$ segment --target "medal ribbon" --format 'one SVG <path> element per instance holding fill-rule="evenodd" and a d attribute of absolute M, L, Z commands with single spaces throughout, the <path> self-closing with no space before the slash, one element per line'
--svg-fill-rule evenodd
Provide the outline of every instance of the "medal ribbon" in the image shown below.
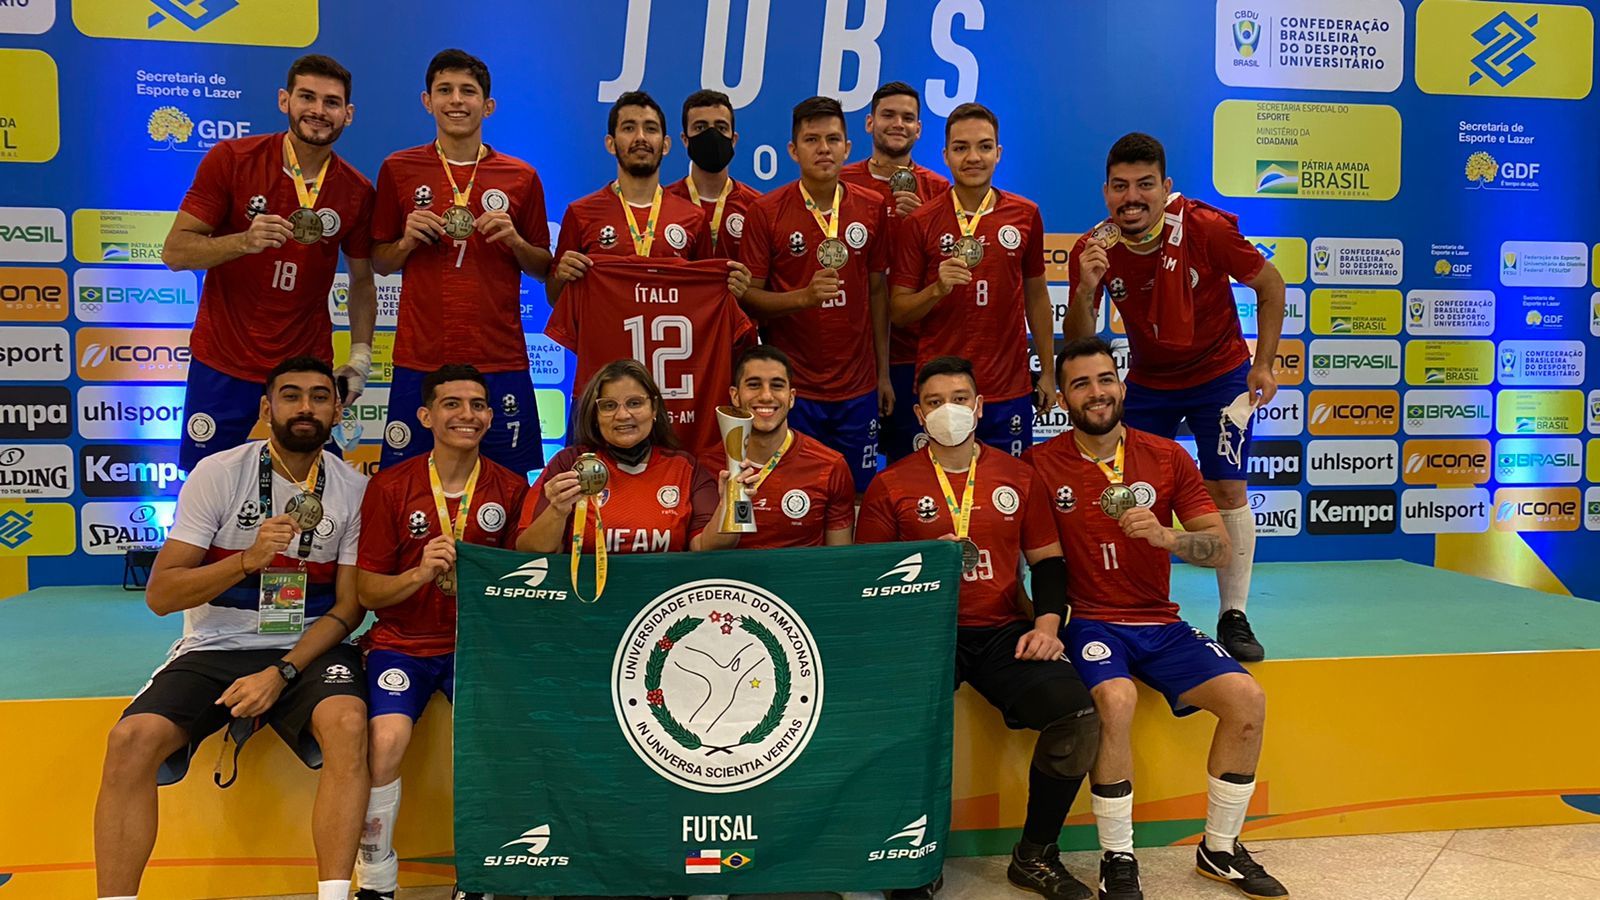
<path fill-rule="evenodd" d="M 480 143 L 470 179 L 465 190 L 460 189 L 454 177 L 452 167 L 444 152 L 440 143 L 436 141 L 435 146 L 436 152 L 443 166 L 452 189 L 453 199 L 453 205 L 464 208 L 468 207 L 479 165 L 486 154 L 487 147 Z"/>
<path fill-rule="evenodd" d="M 581 495 L 573 511 L 573 525 L 571 541 L 570 576 L 574 592 L 583 603 L 597 602 L 603 593 L 607 578 L 608 566 L 607 551 L 600 507 L 596 496 Z M 593 507 L 595 542 L 595 594 L 592 600 L 584 598 L 578 586 L 581 557 L 586 534 L 585 525 L 588 511 L 592 503 Z"/>
<path fill-rule="evenodd" d="M 1079 443 L 1078 448 L 1083 457 L 1095 463 L 1105 475 L 1111 484 L 1119 484 L 1123 482 L 1125 446 L 1123 440 L 1119 439 L 1114 455 L 1109 461 L 1096 456 L 1088 452 Z"/>
<path fill-rule="evenodd" d="M 711 237 L 711 244 L 714 249 L 717 245 L 721 223 L 724 215 L 726 200 L 730 196 L 733 185 L 733 179 L 729 177 L 717 197 L 710 225 Z M 686 181 L 691 200 L 698 206 L 702 203 L 699 193 L 692 177 L 686 177 Z"/>
<path fill-rule="evenodd" d="M 791 448 L 794 438 L 794 433 L 791 429 L 787 434 L 781 447 L 773 455 L 764 466 L 753 486 L 749 489 L 752 494 L 761 487 L 764 482 L 780 462 L 786 453 Z"/>
<path fill-rule="evenodd" d="M 820 211 L 811 197 L 802 184 L 797 184 L 797 189 L 801 194 L 806 208 L 818 225 L 827 239 L 837 239 L 840 211 L 844 190 L 841 183 L 836 184 L 831 210 L 826 215 Z"/>
<path fill-rule="evenodd" d="M 963 236 L 974 237 L 980 221 L 988 212 L 992 212 L 995 201 L 995 193 L 991 186 L 979 206 L 978 210 L 970 213 L 963 209 L 955 191 L 951 190 L 950 194 L 958 223 Z"/>
<path fill-rule="evenodd" d="M 954 524 L 956 539 L 968 538 L 973 509 L 976 483 L 979 451 L 978 444 L 974 442 L 972 453 L 962 500 L 958 506 L 950 482 L 930 446 L 928 452 L 938 481 L 940 485 Z"/>
<path fill-rule="evenodd" d="M 259 473 L 259 507 L 264 518 L 273 516 L 272 479 L 274 461 L 283 468 L 287 477 L 289 471 L 287 465 L 279 458 L 273 441 L 269 438 L 260 454 Z M 309 470 L 304 485 L 291 477 L 290 480 L 304 492 L 310 492 L 320 501 L 325 485 L 326 472 L 320 467 L 321 455 L 320 449 Z M 308 557 L 312 549 L 313 530 L 302 530 L 296 554 L 303 560 Z"/>
<path fill-rule="evenodd" d="M 611 186 L 620 203 L 625 221 L 637 256 L 646 257 L 650 255 L 656 233 L 656 226 L 663 198 L 663 192 L 659 184 L 656 186 L 647 221 L 642 233 L 638 227 L 631 206 L 622 195 L 620 184 L 614 181 Z"/>
<path fill-rule="evenodd" d="M 445 494 L 435 464 L 433 455 L 430 451 L 428 464 L 430 485 L 442 533 L 450 534 L 456 542 L 463 540 L 477 481 L 481 470 L 481 458 L 476 461 L 463 490 L 454 523 L 450 521 Z"/>
<path fill-rule="evenodd" d="M 315 179 L 315 188 L 309 187 L 303 178 L 303 172 L 288 133 L 285 133 L 283 142 L 291 176 L 301 207 L 314 210 L 316 202 L 320 194 L 328 167 L 332 157 L 331 152 L 324 162 Z"/>

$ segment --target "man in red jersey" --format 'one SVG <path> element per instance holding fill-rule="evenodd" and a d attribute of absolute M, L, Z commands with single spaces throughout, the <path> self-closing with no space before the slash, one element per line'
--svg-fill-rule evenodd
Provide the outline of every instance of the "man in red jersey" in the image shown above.
<path fill-rule="evenodd" d="M 268 373 L 281 359 L 308 355 L 332 364 L 333 354 L 327 296 L 343 249 L 350 273 L 349 311 L 352 340 L 350 362 L 335 374 L 346 387 L 346 404 L 362 391 L 369 372 L 377 302 L 369 257 L 373 188 L 365 177 L 331 150 L 353 115 L 350 72 L 330 57 L 314 54 L 298 58 L 289 69 L 286 87 L 278 92 L 278 107 L 288 118 L 288 131 L 218 142 L 202 160 L 164 244 L 161 259 L 172 270 L 206 270 L 201 300 L 190 340 L 192 357 L 185 395 L 186 426 L 180 449 L 180 466 L 189 471 L 206 455 L 242 444 L 256 423 L 253 412 Z"/>
<path fill-rule="evenodd" d="M 894 81 L 883 84 L 872 96 L 864 126 L 873 143 L 869 156 L 841 168 L 840 179 L 886 195 L 892 241 L 896 240 L 903 220 L 929 199 L 945 192 L 951 185 L 944 177 L 914 162 L 910 155 L 922 132 L 920 94 L 906 82 Z M 918 326 L 892 324 L 890 330 L 890 380 L 896 397 L 906 398 L 879 424 L 886 428 L 879 443 L 891 463 L 910 453 L 920 431 L 911 409 L 917 360 Z"/>
<path fill-rule="evenodd" d="M 1110 900 L 1143 900 L 1134 850 L 1131 727 L 1137 700 L 1135 676 L 1163 694 L 1178 716 L 1204 708 L 1219 717 L 1208 760 L 1209 787 L 1205 837 L 1196 854 L 1200 874 L 1232 885 L 1251 898 L 1288 897 L 1283 886 L 1254 861 L 1238 839 L 1254 789 L 1265 715 L 1264 691 L 1218 643 L 1180 619 L 1170 594 L 1170 554 L 1196 565 L 1215 567 L 1230 557 L 1228 534 L 1191 457 L 1175 442 L 1122 424 L 1124 386 L 1118 378 L 1110 346 L 1096 336 L 1068 342 L 1056 362 L 1060 407 L 1070 415 L 1075 429 L 1031 449 L 1024 456 L 1053 494 L 1056 529 L 1067 552 L 1068 594 L 1074 614 L 1065 631 L 1069 657 L 1090 689 L 1102 722 L 1097 759 L 1092 770 L 1092 801 L 1102 849 L 1101 897 Z M 1184 525 L 1181 533 L 1165 525 L 1175 517 Z"/>
<path fill-rule="evenodd" d="M 373 779 L 356 871 L 361 887 L 357 900 L 392 900 L 397 887 L 398 861 L 393 849 L 393 829 L 400 802 L 399 770 L 416 723 L 436 690 L 453 701 L 456 604 L 454 563 L 458 541 L 494 547 L 510 546 L 528 485 L 527 478 L 480 456 L 479 448 L 494 419 L 485 378 L 471 365 L 447 365 L 427 375 L 421 386 L 423 404 L 414 415 L 433 436 L 433 451 L 381 469 L 369 484 L 363 500 L 357 583 L 362 607 L 376 611 L 377 623 L 364 635 L 369 702 L 369 758 Z"/>
<path fill-rule="evenodd" d="M 547 323 L 546 334 L 578 356 L 574 384 L 583 387 L 605 364 L 620 358 L 634 358 L 649 367 L 661 390 L 675 434 L 686 449 L 699 456 L 722 447 L 716 412 L 723 386 L 730 381 L 734 356 L 756 341 L 756 329 L 728 290 L 724 260 L 685 262 L 604 256 L 597 259 L 585 276 L 563 291 Z"/>
<path fill-rule="evenodd" d="M 840 181 L 838 169 L 850 151 L 843 113 L 836 99 L 815 96 L 794 107 L 789 155 L 800 164 L 801 179 L 767 193 L 749 207 L 742 255 L 753 277 L 744 305 L 764 323 L 765 340 L 785 351 L 793 363 L 799 395 L 791 414 L 793 427 L 840 452 L 851 467 L 858 490 L 865 489 L 877 468 L 878 416 L 891 413 L 895 398 L 888 377 L 888 315 L 885 273 L 889 256 L 887 220 L 881 195 Z"/>
<path fill-rule="evenodd" d="M 648 93 L 633 90 L 618 97 L 609 113 L 605 147 L 617 160 L 617 176 L 609 185 L 568 205 L 560 227 L 556 252 L 557 268 L 546 295 L 554 306 L 566 286 L 584 277 L 598 255 L 695 260 L 727 255 L 712 250 L 709 223 L 699 205 L 660 187 L 660 163 L 671 147 L 662 109 Z M 748 271 L 741 263 L 726 261 L 728 289 L 738 299 L 749 284 Z"/>
<path fill-rule="evenodd" d="M 471 359 L 484 374 L 497 415 L 481 446 L 485 456 L 522 474 L 544 465 L 538 417 L 521 322 L 520 286 L 523 273 L 545 279 L 551 260 L 544 194 L 540 178 L 529 164 L 483 143 L 483 119 L 495 111 L 487 65 L 457 48 L 437 53 L 427 68 L 422 103 L 437 123 L 435 141 L 391 154 L 380 170 L 373 229 L 375 269 L 384 274 L 404 270 L 382 466 L 388 466 L 430 449 L 431 434 L 414 429 L 409 412 L 421 406 L 421 384 L 426 374 L 452 361 Z"/>
<path fill-rule="evenodd" d="M 730 396 L 733 406 L 753 414 L 752 431 L 745 458 L 761 471 L 751 489 L 757 532 L 741 536 L 740 549 L 846 545 L 851 544 L 856 494 L 850 470 L 841 454 L 790 428 L 787 420 L 795 398 L 792 370 L 786 353 L 770 345 L 757 345 L 744 352 L 734 365 Z M 719 446 L 701 459 L 707 469 L 726 468 L 725 452 Z"/>
<path fill-rule="evenodd" d="M 700 205 L 705 212 L 711 253 L 715 256 L 738 260 L 748 205 L 760 196 L 760 192 L 733 179 L 727 172 L 738 137 L 730 98 L 724 93 L 711 90 L 698 90 L 685 99 L 682 112 L 683 131 L 680 137 L 690 158 L 688 177 L 667 186 L 666 192 Z"/>
<path fill-rule="evenodd" d="M 924 365 L 918 373 L 916 413 L 930 439 L 927 449 L 892 464 L 873 481 L 862 502 L 856 535 L 858 543 L 921 540 L 955 540 L 962 545 L 963 571 L 957 618 L 956 673 L 1002 713 L 1008 726 L 1040 731 L 1029 773 L 1029 796 L 1021 841 L 1015 846 L 1007 876 L 1013 884 L 1055 900 L 1092 897 L 1090 890 L 1071 876 L 1061 863 L 1057 843 L 1066 816 L 1091 763 L 1097 739 L 1097 721 L 1091 701 L 1075 669 L 1061 657 L 1060 627 L 1067 610 L 1066 569 L 1049 510 L 1049 497 L 1037 474 L 1022 461 L 977 442 L 974 431 L 984 409 L 970 361 L 942 356 Z M 1020 562 L 1025 558 L 1030 568 L 1035 616 L 1031 618 L 1021 610 Z M 938 889 L 937 881 L 919 893 L 926 897 Z M 920 565 L 920 554 L 905 560 Z"/>
<path fill-rule="evenodd" d="M 1026 347 L 1030 332 L 1035 353 L 1043 363 L 1052 359 L 1054 327 L 1044 268 L 1042 219 L 1037 205 L 1021 196 L 993 188 L 993 173 L 1001 155 L 997 117 L 979 103 L 959 105 L 946 120 L 946 159 L 957 185 L 912 213 L 899 228 L 893 270 L 892 317 L 896 323 L 915 323 L 920 329 L 918 363 L 947 354 L 972 359 L 988 405 L 979 432 L 979 440 L 1019 456 L 1031 444 L 1036 397 L 1054 396 L 1054 377 L 1045 372 L 1035 393 Z"/>
<path fill-rule="evenodd" d="M 1092 334 L 1102 287 L 1121 311 L 1131 348 L 1126 410 L 1131 426 L 1171 439 L 1185 420 L 1194 435 L 1207 490 L 1220 510 L 1234 554 L 1217 572 L 1221 611 L 1217 636 L 1237 659 L 1257 662 L 1265 657 L 1245 614 L 1255 547 L 1255 528 L 1246 490 L 1252 409 L 1271 401 L 1277 389 L 1273 369 L 1285 306 L 1285 284 L 1279 272 L 1239 233 L 1236 216 L 1171 191 L 1163 146 L 1151 136 L 1134 132 L 1119 139 L 1108 154 L 1104 198 L 1109 214 L 1102 236 L 1082 236 L 1068 257 L 1072 293 L 1064 329 L 1069 338 Z M 1253 363 L 1239 320 L 1229 278 L 1255 289 L 1258 302 L 1258 339 Z"/>

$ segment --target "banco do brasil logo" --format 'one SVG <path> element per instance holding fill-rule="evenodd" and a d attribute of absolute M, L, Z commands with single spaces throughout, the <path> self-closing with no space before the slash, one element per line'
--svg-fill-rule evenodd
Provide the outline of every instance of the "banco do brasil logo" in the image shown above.
<path fill-rule="evenodd" d="M 1475 70 L 1468 76 L 1468 85 L 1474 85 L 1486 77 L 1502 87 L 1509 85 L 1535 65 L 1535 61 L 1525 50 L 1537 37 L 1532 29 L 1538 25 L 1539 17 L 1537 13 L 1530 15 L 1525 22 L 1520 22 L 1508 12 L 1502 11 L 1472 33 L 1473 37 L 1484 49 L 1471 59 Z"/>

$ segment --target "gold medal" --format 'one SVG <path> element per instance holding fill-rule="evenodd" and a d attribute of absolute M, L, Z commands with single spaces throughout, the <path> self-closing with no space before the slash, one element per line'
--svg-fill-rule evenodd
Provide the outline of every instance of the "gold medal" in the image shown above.
<path fill-rule="evenodd" d="M 892 192 L 917 192 L 917 180 L 913 171 L 910 167 L 899 167 L 889 176 L 888 184 Z"/>
<path fill-rule="evenodd" d="M 1099 506 L 1104 513 L 1114 519 L 1118 519 L 1129 510 L 1138 505 L 1137 498 L 1133 490 L 1129 487 L 1119 483 L 1106 486 L 1099 499 Z"/>
<path fill-rule="evenodd" d="M 663 189 L 657 184 L 647 219 L 644 228 L 639 227 L 629 204 L 623 196 L 620 182 L 613 182 L 611 186 L 621 205 L 623 218 L 629 231 L 636 256 L 649 257 L 654 243 L 663 197 Z"/>
<path fill-rule="evenodd" d="M 481 459 L 476 460 L 461 495 L 456 516 L 453 522 L 449 517 L 446 498 L 442 483 L 437 471 L 432 452 L 428 457 L 430 486 L 442 534 L 449 534 L 457 544 L 463 541 L 477 482 L 481 467 Z M 453 567 L 437 575 L 434 583 L 444 593 L 453 596 L 456 592 L 457 578 Z"/>
<path fill-rule="evenodd" d="M 468 238 L 472 233 L 475 227 L 475 219 L 470 210 L 463 206 L 451 206 L 442 217 L 446 234 L 455 239 L 462 240 Z"/>
<path fill-rule="evenodd" d="M 470 210 L 470 200 L 475 182 L 478 168 L 487 151 L 486 146 L 480 143 L 469 181 L 465 188 L 460 188 L 455 180 L 452 167 L 444 152 L 440 143 L 436 140 L 435 149 L 449 181 L 452 190 L 453 204 L 442 217 L 445 231 L 448 236 L 459 241 L 470 237 L 475 226 L 475 218 Z"/>
<path fill-rule="evenodd" d="M 954 254 L 968 269 L 973 269 L 982 261 L 984 253 L 983 244 L 976 238 L 965 234 L 954 243 Z"/>
<path fill-rule="evenodd" d="M 308 245 L 317 243 L 324 236 L 322 220 L 314 210 L 332 157 L 331 153 L 326 158 L 315 180 L 315 187 L 308 185 L 304 179 L 302 170 L 289 135 L 285 133 L 283 141 L 285 156 L 300 205 L 288 218 L 293 238 L 299 243 Z"/>
<path fill-rule="evenodd" d="M 1108 249 L 1116 243 L 1121 237 L 1121 229 L 1109 219 L 1103 221 L 1094 227 L 1090 234 L 1091 239 Z"/>
<path fill-rule="evenodd" d="M 323 504 L 315 494 L 307 491 L 303 491 L 290 498 L 284 509 L 285 514 L 291 517 L 301 532 L 314 530 L 320 523 L 323 517 Z"/>
<path fill-rule="evenodd" d="M 711 246 L 714 250 L 718 244 L 720 231 L 724 216 L 726 204 L 734 184 L 733 180 L 730 176 L 724 183 L 719 195 L 715 199 L 715 204 L 710 223 Z M 702 200 L 695 183 L 692 177 L 686 177 L 685 182 L 691 201 L 698 206 L 702 206 Z"/>
<path fill-rule="evenodd" d="M 983 243 L 976 237 L 977 229 L 983 217 L 992 210 L 997 201 L 994 190 L 990 188 L 979 205 L 977 211 L 969 213 L 962 208 L 961 201 L 953 188 L 950 193 L 955 214 L 962 236 L 956 240 L 954 247 L 954 255 L 970 269 L 975 268 L 982 260 L 984 253 Z"/>
<path fill-rule="evenodd" d="M 609 470 L 601 459 L 594 453 L 584 453 L 578 457 L 572 468 L 578 477 L 580 493 L 586 496 L 596 496 L 606 489 L 609 479 Z"/>
<path fill-rule="evenodd" d="M 435 580 L 435 584 L 443 593 L 454 596 L 457 592 L 457 583 L 456 574 L 453 568 L 440 574 Z"/>
<path fill-rule="evenodd" d="M 831 209 L 826 215 L 819 209 L 803 185 L 797 183 L 796 188 L 800 192 L 806 208 L 822 231 L 824 239 L 818 246 L 815 254 L 818 264 L 824 268 L 839 270 L 848 262 L 849 250 L 845 243 L 838 239 L 839 223 L 844 192 L 843 184 L 836 184 Z"/>
<path fill-rule="evenodd" d="M 848 262 L 849 252 L 845 243 L 839 239 L 830 237 L 820 243 L 816 251 L 816 258 L 819 265 L 824 268 L 838 270 L 843 268 Z"/>
<path fill-rule="evenodd" d="M 964 574 L 973 572 L 978 566 L 981 555 L 980 550 L 975 541 L 969 538 L 961 538 L 958 542 L 961 548 L 962 562 L 962 568 Z"/>
<path fill-rule="evenodd" d="M 952 519 L 954 535 L 961 546 L 963 573 L 970 573 L 976 569 L 981 555 L 978 546 L 969 536 L 975 496 L 979 455 L 979 444 L 974 441 L 962 499 L 958 504 L 950 482 L 930 445 L 928 454 Z"/>
<path fill-rule="evenodd" d="M 317 243 L 323 236 L 323 228 L 321 219 L 313 209 L 303 207 L 296 209 L 288 218 L 293 238 L 299 243 L 308 245 Z"/>

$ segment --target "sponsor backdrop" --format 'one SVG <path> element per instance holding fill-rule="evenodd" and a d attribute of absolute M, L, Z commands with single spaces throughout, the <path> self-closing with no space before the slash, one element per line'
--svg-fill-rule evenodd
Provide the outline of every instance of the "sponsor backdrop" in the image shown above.
<path fill-rule="evenodd" d="M 712 2 L 690 8 L 638 0 L 540 9 L 538 30 L 561 38 L 527 54 L 521 5 L 486 3 L 441 21 L 422 0 L 391 0 L 392 29 L 376 42 L 363 6 L 306 0 L 21 0 L 0 10 L 0 482 L 0 595 L 36 585 L 116 580 L 123 550 L 162 539 L 182 476 L 173 463 L 199 278 L 159 267 L 159 245 L 202 154 L 219 140 L 282 128 L 274 97 L 287 64 L 306 48 L 334 55 L 354 70 L 357 115 L 337 149 L 372 178 L 386 153 L 429 140 L 433 126 L 418 102 L 426 60 L 441 46 L 463 46 L 488 60 L 498 107 L 485 126 L 489 142 L 539 168 L 555 221 L 567 203 L 605 183 L 614 169 L 602 146 L 606 105 L 622 91 L 643 86 L 664 102 L 675 133 L 680 98 L 702 85 L 728 90 L 738 109 L 736 177 L 766 190 L 797 175 L 785 151 L 791 104 L 816 92 L 838 96 L 850 114 L 856 159 L 870 149 L 860 121 L 879 82 L 903 78 L 923 90 L 928 114 L 918 160 L 937 169 L 944 114 L 974 98 L 999 112 L 1005 153 L 997 181 L 1041 203 L 1058 320 L 1068 295 L 1064 262 L 1073 238 L 1105 215 L 1098 195 L 1105 148 L 1126 130 L 1149 130 L 1166 142 L 1175 188 L 1226 207 L 1290 283 L 1278 400 L 1258 414 L 1252 495 L 1265 561 L 1404 557 L 1554 590 L 1600 597 L 1600 578 L 1578 550 L 1600 524 L 1600 379 L 1586 360 L 1600 333 L 1600 252 L 1586 212 L 1600 202 L 1590 158 L 1600 138 L 1600 102 L 1593 97 L 1594 13 L 1583 5 L 1442 0 L 1012 3 L 972 0 L 830 0 L 826 3 Z M 563 439 L 572 360 L 541 333 L 548 308 L 540 285 L 527 282 L 522 305 L 545 438 L 553 450 Z M 375 464 L 392 339 L 379 335 L 374 386 L 339 431 L 359 466 Z M 1075 71 L 1048 53 L 1017 53 L 1043 35 L 1073 35 Z M 400 277 L 379 279 L 380 329 L 393 329 Z M 1140 78 L 1126 78 L 1129 27 L 1167 36 L 1137 52 Z M 1241 286 L 1236 297 L 1248 333 L 1254 334 L 1254 296 Z M 1036 423 L 1041 438 L 1060 433 L 1065 417 L 1051 412 Z M 681 178 L 686 156 L 674 146 L 663 170 Z M 342 324 L 345 287 L 338 283 L 327 301 Z M 1114 308 L 1099 314 L 1110 337 L 1124 331 Z"/>

